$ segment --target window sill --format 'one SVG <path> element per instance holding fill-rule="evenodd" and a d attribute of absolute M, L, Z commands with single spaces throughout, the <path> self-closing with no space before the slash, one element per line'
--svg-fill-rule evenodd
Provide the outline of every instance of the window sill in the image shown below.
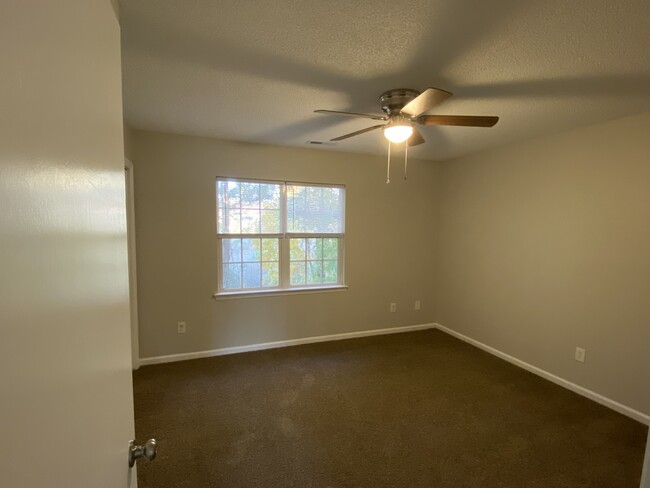
<path fill-rule="evenodd" d="M 284 289 L 244 291 L 222 292 L 214 294 L 213 299 L 218 300 L 260 297 L 291 295 L 309 294 L 322 293 L 328 293 L 344 291 L 348 289 L 348 286 L 344 285 L 337 285 L 335 286 L 311 287 Z"/>

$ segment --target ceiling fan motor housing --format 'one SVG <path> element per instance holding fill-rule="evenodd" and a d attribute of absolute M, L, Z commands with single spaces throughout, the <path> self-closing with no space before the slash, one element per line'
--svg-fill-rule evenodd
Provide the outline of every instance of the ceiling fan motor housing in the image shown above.
<path fill-rule="evenodd" d="M 425 143 L 424 139 L 415 126 L 419 125 L 428 126 L 438 126 L 493 127 L 498 121 L 499 117 L 489 116 L 445 115 L 427 115 L 428 111 L 452 96 L 451 92 L 439 88 L 429 87 L 423 92 L 407 88 L 392 89 L 380 95 L 380 105 L 384 115 L 379 115 L 344 111 L 318 110 L 314 112 L 365 118 L 388 123 L 382 124 L 377 124 L 330 140 L 334 142 L 346 139 L 380 129 L 384 130 L 384 135 L 392 142 L 403 142 L 408 139 L 408 145 L 413 146 Z"/>
<path fill-rule="evenodd" d="M 412 89 L 400 88 L 402 89 L 395 89 L 384 92 L 380 97 L 381 110 L 389 116 L 397 116 L 403 107 L 418 96 L 422 92 Z"/>

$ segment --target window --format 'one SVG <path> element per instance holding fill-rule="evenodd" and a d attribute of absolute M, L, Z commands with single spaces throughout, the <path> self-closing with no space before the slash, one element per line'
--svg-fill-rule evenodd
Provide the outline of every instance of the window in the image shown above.
<path fill-rule="evenodd" d="M 217 178 L 217 228 L 219 263 L 219 294 L 266 291 L 335 287 L 343 285 L 343 259 L 345 187 L 338 185 L 328 185 L 248 180 L 228 178 Z"/>

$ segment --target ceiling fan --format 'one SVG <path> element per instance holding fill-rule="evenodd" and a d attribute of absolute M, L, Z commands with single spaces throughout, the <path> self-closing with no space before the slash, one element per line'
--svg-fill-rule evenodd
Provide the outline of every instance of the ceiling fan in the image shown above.
<path fill-rule="evenodd" d="M 494 116 L 438 115 L 426 115 L 432 108 L 450 98 L 453 93 L 437 88 L 428 88 L 422 92 L 412 89 L 394 89 L 384 92 L 380 97 L 381 109 L 384 115 L 336 111 L 330 110 L 315 110 L 316 113 L 332 114 L 366 118 L 385 121 L 385 124 L 379 124 L 331 139 L 331 141 L 339 141 L 382 128 L 385 136 L 390 142 L 399 143 L 407 141 L 408 146 L 415 146 L 426 142 L 414 125 L 434 125 L 480 127 L 492 127 L 498 122 L 499 118 Z"/>

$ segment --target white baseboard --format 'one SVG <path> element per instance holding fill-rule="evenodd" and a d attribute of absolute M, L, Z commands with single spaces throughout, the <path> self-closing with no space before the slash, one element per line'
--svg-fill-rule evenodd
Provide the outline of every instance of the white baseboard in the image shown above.
<path fill-rule="evenodd" d="M 347 339 L 389 334 L 408 332 L 421 330 L 435 328 L 436 324 L 431 323 L 429 324 L 423 324 L 354 332 L 311 337 L 280 341 L 223 348 L 203 351 L 151 357 L 147 358 L 140 358 L 139 365 L 142 366 L 187 360 L 210 357 L 283 347 Z"/>
<path fill-rule="evenodd" d="M 565 388 L 583 396 L 642 423 L 650 426 L 650 416 L 597 393 L 539 368 L 462 334 L 439 324 L 435 324 L 436 328 L 450 335 L 485 351 L 504 360 Z"/>

